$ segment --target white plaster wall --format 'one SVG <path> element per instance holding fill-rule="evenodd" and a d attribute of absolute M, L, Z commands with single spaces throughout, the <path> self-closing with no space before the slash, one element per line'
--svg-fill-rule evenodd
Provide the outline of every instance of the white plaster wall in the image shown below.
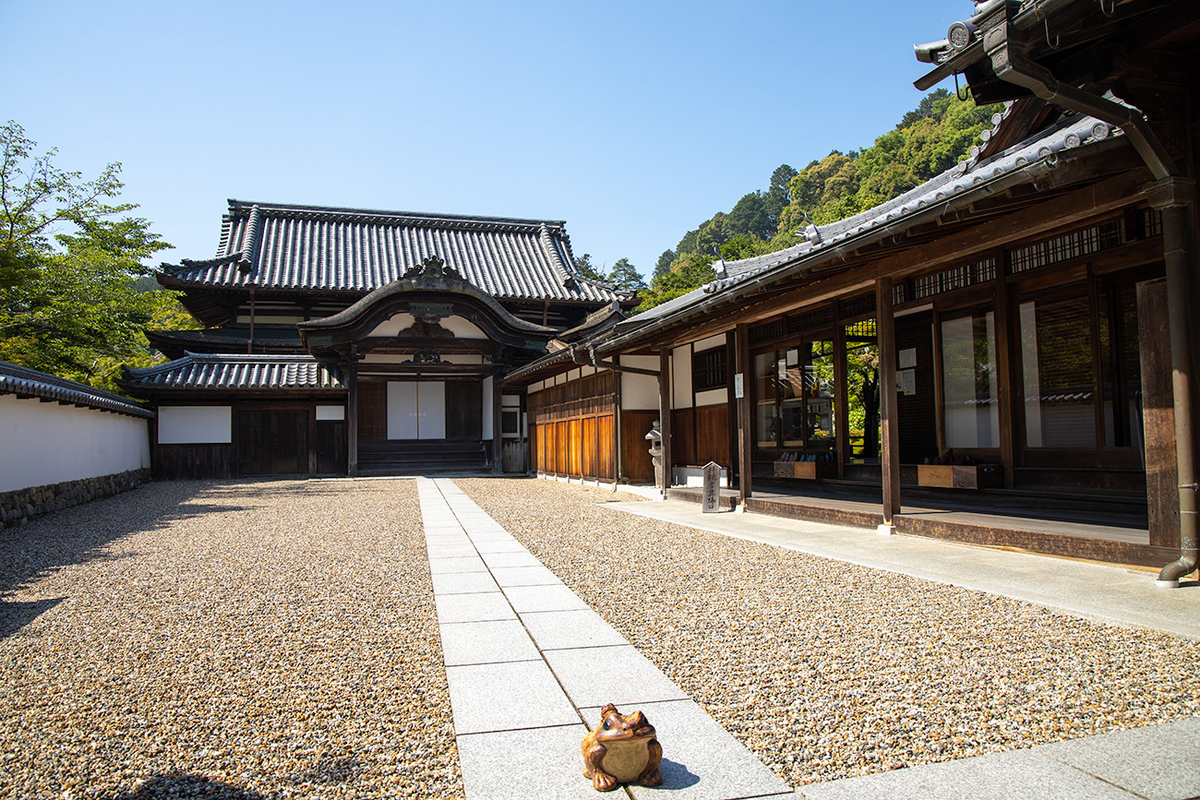
<path fill-rule="evenodd" d="M 722 388 L 696 393 L 696 403 L 697 407 L 702 407 L 712 405 L 724 404 L 728 402 L 728 393 L 727 389 Z"/>
<path fill-rule="evenodd" d="M 673 349 L 671 356 L 672 372 L 672 409 L 684 409 L 692 407 L 692 359 L 690 346 L 686 345 Z"/>
<path fill-rule="evenodd" d="M 397 335 L 401 331 L 411 326 L 416 318 L 407 313 L 398 313 L 376 326 L 368 335 L 376 337 L 392 337 Z"/>
<path fill-rule="evenodd" d="M 30 399 L 19 400 L 13 395 L 0 395 L 0 492 L 125 472 L 150 467 L 149 431 L 148 421 L 144 419 Z"/>
<path fill-rule="evenodd" d="M 695 352 L 700 352 L 718 347 L 724 347 L 726 343 L 726 334 L 718 334 L 711 337 L 695 342 L 693 348 Z"/>
<path fill-rule="evenodd" d="M 482 380 L 482 437 L 484 441 L 492 439 L 494 435 L 493 414 L 493 384 L 494 378 L 490 376 Z"/>
<path fill-rule="evenodd" d="M 659 409 L 658 381 L 655 376 L 627 373 L 621 373 L 622 389 L 621 394 L 622 410 L 655 410 Z M 657 371 L 659 367 L 659 358 L 655 356 L 631 356 L 625 355 L 619 357 L 619 363 L 624 366 Z"/>
<path fill-rule="evenodd" d="M 158 444 L 205 444 L 209 443 L 226 444 L 231 442 L 232 419 L 230 406 L 161 406 L 158 412 Z"/>

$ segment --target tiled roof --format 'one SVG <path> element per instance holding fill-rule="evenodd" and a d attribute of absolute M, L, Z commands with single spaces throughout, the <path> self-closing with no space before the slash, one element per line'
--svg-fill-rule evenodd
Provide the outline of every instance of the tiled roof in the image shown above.
<path fill-rule="evenodd" d="M 137 405 L 128 399 L 76 382 L 45 373 L 0 361 L 0 395 L 8 393 L 57 401 L 62 404 L 69 404 L 136 417 L 151 418 L 154 413 Z"/>
<path fill-rule="evenodd" d="M 907 218 L 946 203 L 965 191 L 993 179 L 1016 172 L 1038 161 L 1056 161 L 1059 152 L 1081 146 L 1085 143 L 1109 138 L 1114 133 L 1114 127 L 1092 117 L 1076 115 L 990 158 L 979 160 L 980 147 L 973 147 L 969 158 L 908 192 L 849 218 L 820 226 L 810 225 L 803 230 L 805 241 L 783 250 L 738 261 L 725 262 L 726 278 L 715 280 L 703 288 L 708 294 L 738 283 L 782 264 L 817 254 L 823 249 L 876 229 L 898 229 L 903 227 Z M 1000 125 L 1005 115 L 997 114 L 993 119 L 993 124 Z"/>
<path fill-rule="evenodd" d="M 254 285 L 260 288 L 368 292 L 392 282 L 431 256 L 437 256 L 476 287 L 499 299 L 548 299 L 568 302 L 603 303 L 628 297 L 610 286 L 587 279 L 576 270 L 564 222 L 294 206 L 229 200 L 229 212 L 224 218 L 220 246 L 216 258 L 165 266 L 165 276 L 193 286 L 234 287 Z"/>
<path fill-rule="evenodd" d="M 821 226 L 810 225 L 804 230 L 805 240 L 787 249 L 742 260 L 723 262 L 725 276 L 672 300 L 629 318 L 616 326 L 619 333 L 608 344 L 617 345 L 668 318 L 685 317 L 695 312 L 710 296 L 715 301 L 726 291 L 760 275 L 818 264 L 860 241 L 902 231 L 915 224 L 952 211 L 969 196 L 988 191 L 1004 182 L 1030 182 L 1035 176 L 1034 166 L 1042 165 L 1047 169 L 1058 163 L 1059 153 L 1088 143 L 1109 138 L 1117 129 L 1092 117 L 1076 115 L 1068 118 L 1046 131 L 1042 131 L 990 158 L 980 158 L 980 153 L 973 149 L 971 157 L 905 194 L 847 219 Z"/>
<path fill-rule="evenodd" d="M 269 355 L 219 355 L 189 353 L 182 358 L 152 367 L 126 370 L 121 384 L 133 390 L 187 389 L 192 390 L 283 390 L 288 391 L 342 390 L 346 388 L 341 372 L 334 366 L 321 362 L 309 356 Z"/>

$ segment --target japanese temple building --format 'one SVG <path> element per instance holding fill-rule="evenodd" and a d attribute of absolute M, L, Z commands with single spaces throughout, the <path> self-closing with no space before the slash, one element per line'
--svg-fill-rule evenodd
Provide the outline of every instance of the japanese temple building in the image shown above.
<path fill-rule="evenodd" d="M 123 386 L 158 409 L 152 455 L 156 477 L 222 477 L 281 474 L 354 475 L 425 469 L 478 469 L 503 462 L 504 442 L 510 442 L 510 462 L 521 457 L 523 396 L 502 393 L 500 377 L 510 370 L 620 318 L 619 309 L 637 301 L 577 272 L 563 222 L 401 213 L 229 201 L 216 258 L 165 267 L 159 283 L 182 292 L 182 304 L 207 328 L 188 331 L 148 331 L 152 344 L 175 360 L 155 367 L 126 370 Z"/>
<path fill-rule="evenodd" d="M 217 259 L 171 267 L 159 281 L 184 292 L 184 303 L 207 330 L 151 333 L 155 344 L 177 360 L 127 374 L 126 388 L 158 406 L 155 470 L 161 475 L 356 474 L 399 468 L 428 441 L 442 451 L 461 442 L 475 464 L 606 482 L 653 482 L 645 434 L 661 420 L 664 472 L 680 494 L 698 467 L 716 461 L 726 474 L 728 501 L 752 510 L 777 511 L 780 490 L 811 497 L 819 518 L 880 523 L 882 529 L 954 537 L 954 523 L 905 517 L 900 501 L 959 504 L 986 514 L 999 509 L 1058 509 L 1064 519 L 1081 508 L 1139 521 L 1140 537 L 1053 536 L 985 525 L 961 539 L 1156 567 L 1182 555 L 1161 577 L 1169 584 L 1196 567 L 1194 309 L 1200 308 L 1195 190 L 1200 13 L 1186 0 L 986 0 L 938 41 L 916 47 L 918 58 L 933 67 L 918 89 L 964 73 L 978 102 L 1006 104 L 969 159 L 901 196 L 838 223 L 806 226 L 799 245 L 744 261 L 714 263 L 716 281 L 641 314 L 626 316 L 635 301 L 577 274 L 561 223 L 306 208 L 231 202 Z M 875 516 L 857 520 L 842 501 L 856 490 L 875 498 Z"/>

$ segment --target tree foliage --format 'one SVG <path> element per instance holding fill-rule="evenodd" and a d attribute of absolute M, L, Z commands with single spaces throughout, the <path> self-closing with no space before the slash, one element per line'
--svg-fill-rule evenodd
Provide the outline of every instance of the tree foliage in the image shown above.
<path fill-rule="evenodd" d="M 916 109 L 905 114 L 899 125 L 876 139 L 875 144 L 861 152 L 833 152 L 798 171 L 784 163 L 774 170 L 767 189 L 744 194 L 729 212 L 718 212 L 684 235 L 674 249 L 663 253 L 640 308 L 648 308 L 677 296 L 711 279 L 696 265 L 714 260 L 718 250 L 724 260 L 737 260 L 786 248 L 800 241 L 798 233 L 811 221 L 819 225 L 841 220 L 891 199 L 940 174 L 965 157 L 984 129 L 988 128 L 996 106 L 977 107 L 971 99 L 963 101 L 942 88 L 924 97 Z M 669 255 L 671 259 L 666 266 L 662 262 Z"/>
<path fill-rule="evenodd" d="M 110 163 L 94 180 L 84 180 L 81 173 L 63 170 L 54 163 L 56 149 L 36 155 L 36 143 L 28 138 L 20 125 L 11 121 L 0 128 L 3 157 L 0 178 L 0 359 L 110 389 L 121 362 L 148 363 L 153 359 L 142 329 L 159 321 L 175 325 L 183 314 L 172 292 L 139 290 L 134 282 L 153 273 L 142 261 L 170 246 L 151 230 L 147 220 L 129 215 L 136 205 L 116 202 L 122 188 L 119 163 Z"/>
<path fill-rule="evenodd" d="M 614 265 L 607 277 L 607 281 L 623 291 L 635 293 L 646 289 L 647 285 L 642 275 L 627 258 L 620 258 Z"/>

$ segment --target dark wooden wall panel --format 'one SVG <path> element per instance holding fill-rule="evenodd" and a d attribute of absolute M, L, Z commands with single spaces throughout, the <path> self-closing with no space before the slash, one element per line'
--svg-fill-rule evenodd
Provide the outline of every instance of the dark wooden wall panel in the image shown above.
<path fill-rule="evenodd" d="M 934 378 L 934 361 L 932 337 L 932 311 L 896 319 L 895 323 L 897 352 L 908 349 L 916 349 L 915 385 L 916 395 L 906 395 L 898 389 L 897 410 L 899 437 L 899 460 L 907 464 L 922 464 L 926 458 L 938 456 L 936 417 L 936 396 Z"/>
<path fill-rule="evenodd" d="M 678 466 L 696 465 L 696 455 L 694 430 L 693 426 L 694 414 L 694 409 L 679 409 L 671 412 L 671 433 L 672 437 L 671 448 L 671 463 Z"/>
<path fill-rule="evenodd" d="M 387 439 L 387 382 L 383 381 L 360 380 L 358 384 L 358 439 Z"/>
<path fill-rule="evenodd" d="M 220 478 L 230 478 L 235 476 L 232 444 L 173 444 L 163 445 L 155 444 L 152 456 L 152 470 L 155 480 L 186 480 Z"/>
<path fill-rule="evenodd" d="M 696 426 L 697 434 L 695 463 L 701 467 L 711 461 L 732 470 L 730 450 L 729 419 L 729 409 L 727 404 L 707 406 L 696 409 Z"/>
<path fill-rule="evenodd" d="M 482 383 L 478 381 L 446 381 L 445 389 L 446 437 L 452 439 L 480 439 L 482 435 Z"/>
<path fill-rule="evenodd" d="M 320 475 L 345 475 L 347 455 L 346 421 L 321 420 L 315 422 L 314 432 L 316 460 L 316 472 Z"/>

